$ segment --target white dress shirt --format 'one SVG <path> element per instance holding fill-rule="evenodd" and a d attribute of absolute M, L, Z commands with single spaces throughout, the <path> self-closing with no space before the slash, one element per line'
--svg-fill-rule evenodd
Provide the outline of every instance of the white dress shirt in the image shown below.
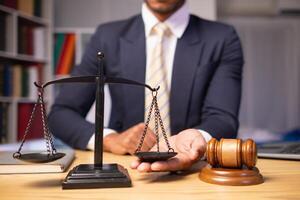
<path fill-rule="evenodd" d="M 180 8 L 172 15 L 166 20 L 164 22 L 169 28 L 172 34 L 169 36 L 164 38 L 163 43 L 163 48 L 164 56 L 163 60 L 165 61 L 165 66 L 167 70 L 167 77 L 168 85 L 171 89 L 171 82 L 174 58 L 177 42 L 177 40 L 181 38 L 188 25 L 190 15 L 189 14 L 187 3 L 183 3 L 185 4 Z M 145 27 L 146 49 L 146 68 L 148 68 L 150 63 L 149 59 L 151 52 L 158 40 L 158 36 L 152 33 L 153 28 L 156 24 L 160 22 L 153 14 L 144 2 L 142 5 L 142 16 Z M 212 138 L 210 134 L 203 130 L 199 130 L 202 135 L 207 142 Z M 87 148 L 90 149 L 94 149 L 94 134 L 89 141 Z M 115 133 L 116 131 L 106 128 L 105 127 L 103 135 L 104 137 L 111 133 Z"/>

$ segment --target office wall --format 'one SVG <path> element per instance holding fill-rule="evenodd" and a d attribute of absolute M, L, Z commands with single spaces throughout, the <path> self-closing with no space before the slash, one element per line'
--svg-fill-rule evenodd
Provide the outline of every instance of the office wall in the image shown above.
<path fill-rule="evenodd" d="M 300 10 L 300 0 L 253 0 L 249 1 L 243 0 L 217 0 L 217 6 L 218 20 L 235 26 L 241 39 L 244 51 L 245 59 L 245 63 L 243 75 L 243 88 L 242 103 L 240 113 L 241 132 L 250 137 L 256 137 L 262 141 L 267 135 L 276 140 L 281 133 L 285 133 L 293 129 L 300 128 L 300 65 L 299 52 L 300 42 L 299 38 L 300 30 L 300 16 L 293 16 L 285 14 L 291 11 Z M 253 128 L 261 130 L 253 132 Z"/>
<path fill-rule="evenodd" d="M 296 17 L 278 17 L 274 18 L 266 17 L 231 17 L 222 20 L 235 26 L 240 36 L 243 46 L 245 59 L 243 83 L 243 96 L 240 114 L 240 123 L 243 128 L 258 128 L 268 130 L 275 133 L 283 133 L 296 128 L 300 128 L 300 47 L 300 20 Z"/>

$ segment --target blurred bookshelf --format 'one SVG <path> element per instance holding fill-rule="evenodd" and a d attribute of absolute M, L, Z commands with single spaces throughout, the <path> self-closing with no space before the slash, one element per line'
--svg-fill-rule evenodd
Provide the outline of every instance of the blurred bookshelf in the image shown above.
<path fill-rule="evenodd" d="M 53 79 L 52 66 L 52 24 L 53 0 L 0 0 L 0 143 L 9 143 L 18 141 L 23 135 L 33 106 L 37 99 L 37 91 L 33 83 L 35 81 L 41 83 Z M 48 88 L 45 94 L 45 99 L 47 106 L 51 105 L 52 90 Z M 35 137 L 39 137 L 38 133 Z"/>
<path fill-rule="evenodd" d="M 55 28 L 54 33 L 53 40 L 54 44 L 53 53 L 53 73 L 55 74 L 55 78 L 61 78 L 68 77 L 74 66 L 80 64 L 82 56 L 85 50 L 86 46 L 90 40 L 92 35 L 95 31 L 95 28 L 70 27 L 58 27 L 60 28 Z M 107 84 L 104 89 L 105 91 L 105 95 L 104 124 L 107 125 L 109 120 L 111 104 L 110 95 Z M 72 62 L 62 61 L 65 57 L 63 50 L 64 49 L 68 48 L 63 46 L 69 46 L 69 50 L 70 49 L 74 49 L 70 52 L 73 52 Z M 94 123 L 95 121 L 94 117 L 95 109 L 95 102 L 91 108 L 86 117 L 89 122 Z M 75 45 L 68 45 L 67 42 L 67 37 L 71 37 L 69 36 L 74 37 Z M 67 68 L 63 70 L 59 69 L 60 68 L 60 64 L 58 64 L 63 62 L 68 63 L 73 63 L 73 65 L 61 65 L 61 67 Z M 59 85 L 55 87 L 55 94 L 59 93 Z M 65 73 L 60 73 L 63 71 Z"/>
<path fill-rule="evenodd" d="M 94 28 L 81 28 L 77 27 L 71 28 L 65 28 L 62 27 L 54 29 L 53 38 L 53 61 L 52 72 L 56 79 L 64 78 L 69 77 L 72 70 L 74 66 L 80 64 L 82 56 L 84 52 L 85 48 L 91 37 L 94 32 Z M 60 90 L 60 85 L 54 85 L 54 97 L 58 94 Z M 90 118 L 94 115 L 92 110 L 91 113 L 88 113 L 88 118 Z M 89 120 L 92 122 L 94 120 Z"/>
<path fill-rule="evenodd" d="M 94 28 L 78 28 L 56 28 L 54 31 L 54 35 L 53 39 L 54 43 L 53 54 L 53 72 L 56 78 L 68 77 L 74 66 L 80 63 L 82 55 L 89 40 L 91 36 L 94 32 Z"/>

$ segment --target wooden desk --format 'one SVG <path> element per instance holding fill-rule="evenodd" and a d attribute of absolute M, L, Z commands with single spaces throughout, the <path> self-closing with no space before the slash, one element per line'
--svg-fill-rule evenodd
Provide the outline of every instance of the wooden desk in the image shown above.
<path fill-rule="evenodd" d="M 205 183 L 198 179 L 198 169 L 194 169 L 192 173 L 179 175 L 175 174 L 161 173 L 141 174 L 128 168 L 130 163 L 133 158 L 130 156 L 118 156 L 106 153 L 104 155 L 105 163 L 111 163 L 118 162 L 128 169 L 133 183 L 133 187 L 129 188 L 99 189 L 71 190 L 62 190 L 61 183 L 67 173 L 51 174 L 3 175 L 0 176 L 0 200 L 15 200 L 28 199 L 32 200 L 59 199 L 81 200 L 86 199 L 100 199 L 149 200 L 171 200 L 216 199 L 289 199 L 300 199 L 300 161 L 286 161 L 258 159 L 258 167 L 265 178 L 265 183 L 254 186 L 222 186 Z M 76 159 L 72 167 L 78 164 L 89 163 L 93 163 L 93 157 L 92 152 L 88 152 L 76 151 Z M 206 163 L 200 163 L 195 168 L 203 165 Z"/>

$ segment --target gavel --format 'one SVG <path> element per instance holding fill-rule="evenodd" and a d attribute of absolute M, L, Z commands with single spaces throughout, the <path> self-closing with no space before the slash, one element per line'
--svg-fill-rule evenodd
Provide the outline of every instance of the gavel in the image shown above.
<path fill-rule="evenodd" d="M 222 185 L 234 185 L 238 186 L 245 185 L 251 185 L 260 184 L 264 182 L 263 176 L 260 173 L 257 167 L 255 167 L 257 158 L 257 150 L 256 145 L 254 141 L 250 139 L 245 140 L 237 139 L 222 139 L 219 141 L 213 138 L 207 143 L 207 149 L 206 153 L 207 157 L 207 162 L 211 165 L 207 165 L 202 168 L 199 174 L 199 178 L 204 182 Z"/>
<path fill-rule="evenodd" d="M 255 142 L 251 138 L 244 141 L 240 139 L 222 139 L 218 142 L 214 137 L 208 142 L 206 151 L 207 157 L 207 161 L 212 167 L 233 168 L 242 168 L 244 164 L 248 169 L 252 169 L 256 165 L 257 155 L 257 150 Z"/>

